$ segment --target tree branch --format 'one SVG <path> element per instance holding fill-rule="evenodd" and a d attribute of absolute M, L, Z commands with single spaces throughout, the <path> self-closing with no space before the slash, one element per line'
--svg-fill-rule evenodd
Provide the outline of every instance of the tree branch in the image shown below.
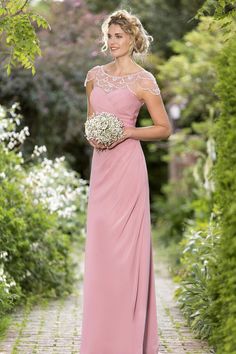
<path fill-rule="evenodd" d="M 29 1 L 30 0 L 25 0 L 25 1 L 22 7 L 20 7 L 22 8 L 18 10 L 14 15 L 14 16 L 20 13 L 21 11 L 22 13 L 22 11 Z"/>
<path fill-rule="evenodd" d="M 4 19 L 6 17 L 14 17 L 18 15 L 22 12 L 24 8 L 27 4 L 29 1 L 30 0 L 25 0 L 25 1 L 22 7 L 15 13 L 11 15 L 9 14 L 4 15 L 0 17 L 0 20 Z"/>

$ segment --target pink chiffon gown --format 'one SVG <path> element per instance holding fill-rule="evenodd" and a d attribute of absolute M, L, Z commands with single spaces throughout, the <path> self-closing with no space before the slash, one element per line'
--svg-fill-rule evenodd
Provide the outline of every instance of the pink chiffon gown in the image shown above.
<path fill-rule="evenodd" d="M 153 260 L 151 230 L 149 191 L 149 184 L 145 157 L 139 140 L 129 138 L 109 150 L 98 150 L 94 148 L 92 157 L 87 217 L 83 291 L 82 328 L 80 354 L 157 354 L 159 346 Z M 149 71 L 142 69 L 135 73 L 123 76 L 115 76 L 108 74 L 103 66 L 97 65 L 88 71 L 85 82 L 93 79 L 93 89 L 90 95 L 90 102 L 95 113 L 110 112 L 117 115 L 127 126 L 135 126 L 139 111 L 144 102 L 138 99 L 137 93 L 141 90 L 149 91 L 150 95 L 160 95 L 160 90 L 154 77 Z"/>

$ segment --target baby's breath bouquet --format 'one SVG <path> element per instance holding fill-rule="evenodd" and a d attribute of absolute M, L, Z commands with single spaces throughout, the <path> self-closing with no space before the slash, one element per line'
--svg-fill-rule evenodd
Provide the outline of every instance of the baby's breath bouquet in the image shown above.
<path fill-rule="evenodd" d="M 107 112 L 97 113 L 92 115 L 86 120 L 85 125 L 85 137 L 89 140 L 95 140 L 100 143 L 107 147 L 116 141 L 123 137 L 124 131 L 123 129 L 124 125 L 122 121 L 114 114 Z"/>

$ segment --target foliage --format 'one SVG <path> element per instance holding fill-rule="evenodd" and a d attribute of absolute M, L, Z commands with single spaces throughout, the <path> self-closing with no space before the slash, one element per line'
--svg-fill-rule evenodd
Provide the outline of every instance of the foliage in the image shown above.
<path fill-rule="evenodd" d="M 183 170 L 176 180 L 169 182 L 164 189 L 166 198 L 163 215 L 158 218 L 157 228 L 160 232 L 159 240 L 172 250 L 173 244 L 177 244 L 175 253 L 170 254 L 177 258 L 175 264 L 172 259 L 173 271 L 179 283 L 179 287 L 176 294 L 181 308 L 189 323 L 196 335 L 203 339 L 210 338 L 217 323 L 217 316 L 212 303 L 217 297 L 217 292 L 212 284 L 217 276 L 217 255 L 216 250 L 220 242 L 219 213 L 215 206 L 215 184 L 212 173 L 212 169 L 216 159 L 215 142 L 213 135 L 212 116 L 207 121 L 200 123 L 193 123 L 191 128 L 195 131 L 195 135 L 190 135 L 189 130 L 181 131 L 175 134 L 167 160 L 171 163 L 178 161 Z"/>
<path fill-rule="evenodd" d="M 63 158 L 53 161 L 41 158 L 41 154 L 45 152 L 45 147 L 35 147 L 32 155 L 24 159 L 20 150 L 29 133 L 27 127 L 20 128 L 23 118 L 18 112 L 19 104 L 15 104 L 9 110 L 0 105 L 0 235 L 0 312 L 2 316 L 19 303 L 27 300 L 29 296 L 59 296 L 63 294 L 67 294 L 72 290 L 76 275 L 74 271 L 74 263 L 72 257 L 73 241 L 77 241 L 84 236 L 84 226 L 87 195 L 87 187 L 85 182 L 76 174 L 68 169 Z M 42 173 L 48 174 L 42 179 Z M 63 207 L 66 213 L 62 213 Z M 37 189 L 41 187 L 41 192 Z"/>
<path fill-rule="evenodd" d="M 217 246 L 219 248 L 221 232 L 219 224 L 219 212 L 215 206 L 215 185 L 212 173 L 212 168 L 216 159 L 215 142 L 213 135 L 212 119 L 208 118 L 208 121 L 193 124 L 191 128 L 195 131 L 195 135 L 190 135 L 188 129 L 177 132 L 172 140 L 169 155 L 165 157 L 171 164 L 176 162 L 182 167 L 180 175 L 174 176 L 163 189 L 165 196 L 162 204 L 156 201 L 158 216 L 156 227 L 159 241 L 166 246 L 171 258 L 172 272 L 179 284 L 176 294 L 180 307 L 196 335 L 202 339 L 211 338 L 215 328 L 219 324 L 213 304 L 217 297 L 217 292 L 213 284 L 218 275 L 217 264 Z"/>
<path fill-rule="evenodd" d="M 15 181 L 14 183 L 6 181 L 1 184 L 0 212 L 1 216 L 1 234 L 0 249 L 7 254 L 7 258 L 4 263 L 4 268 L 21 288 L 23 294 L 27 294 L 31 293 L 49 295 L 50 293 L 59 295 L 64 292 L 70 291 L 72 283 L 72 267 L 71 260 L 69 256 L 71 251 L 69 239 L 67 235 L 63 235 L 57 228 L 57 218 L 44 211 L 41 205 L 35 206 L 30 197 L 26 198 L 24 194 L 19 191 L 19 186 Z"/>
<path fill-rule="evenodd" d="M 34 204 L 40 204 L 52 214 L 56 212 L 59 217 L 57 227 L 69 234 L 78 239 L 85 236 L 84 226 L 85 222 L 88 193 L 87 181 L 83 180 L 75 171 L 70 170 L 64 156 L 61 157 L 54 160 L 54 161 L 44 158 L 39 163 L 35 163 L 27 169 L 25 179 L 22 185 L 24 193 L 26 195 L 30 192 L 34 198 Z"/>
<path fill-rule="evenodd" d="M 208 89 L 221 100 L 216 104 L 211 100 L 210 107 L 210 117 L 214 119 L 214 126 L 207 131 L 208 144 L 204 147 L 206 151 L 197 162 L 199 169 L 197 174 L 193 172 L 194 178 L 192 206 L 194 211 L 191 217 L 186 219 L 186 215 L 182 214 L 182 225 L 186 225 L 183 231 L 181 266 L 179 273 L 180 286 L 177 295 L 179 303 L 191 326 L 199 337 L 209 339 L 216 349 L 217 354 L 230 354 L 235 353 L 236 343 L 236 306 L 236 285 L 235 268 L 236 264 L 235 219 L 235 207 L 236 188 L 235 179 L 236 173 L 235 169 L 236 163 L 235 159 L 236 153 L 235 149 L 236 113 L 236 94 L 235 89 L 236 69 L 236 45 L 234 29 L 228 42 L 223 41 L 221 50 L 216 53 L 213 61 L 215 77 Z M 200 127 L 198 134 L 203 137 L 201 128 L 209 122 L 209 115 L 206 115 L 205 122 L 192 124 L 191 128 L 195 130 Z M 180 184 L 185 182 L 189 186 L 189 181 L 184 177 Z M 222 23 L 219 19 L 219 31 L 225 31 L 220 27 Z M 189 200 L 183 205 L 189 207 Z M 194 63 L 198 65 L 198 57 Z"/>
<path fill-rule="evenodd" d="M 182 190 L 183 184 L 181 186 L 179 182 L 170 182 L 162 187 L 163 196 L 158 196 L 154 199 L 153 206 L 153 212 L 157 217 L 156 227 L 158 231 L 158 239 L 162 242 L 164 246 L 170 246 L 172 242 L 176 243 L 181 240 L 184 227 L 183 220 L 192 216 L 193 212 L 190 199 L 188 199 L 188 203 L 186 203 L 186 199 L 192 196 L 182 193 L 181 192 L 178 196 L 175 192 L 177 189 Z"/>
<path fill-rule="evenodd" d="M 4 73 L 0 73 L 0 99 L 2 103 L 8 106 L 16 100 L 20 102 L 24 118 L 24 124 L 29 127 L 30 135 L 24 145 L 24 153 L 30 153 L 35 145 L 46 145 L 49 159 L 53 159 L 58 156 L 65 155 L 71 166 L 80 173 L 82 177 L 88 179 L 90 171 L 91 149 L 83 135 L 83 126 L 86 114 L 86 99 L 83 84 L 87 70 L 97 64 L 111 59 L 100 54 L 100 26 L 109 8 L 103 7 L 103 12 L 99 11 L 95 14 L 88 10 L 87 1 L 70 0 L 62 2 L 48 1 L 40 1 L 33 11 L 41 14 L 50 24 L 53 31 L 46 31 L 41 28 L 38 33 L 43 55 L 37 59 L 35 65 L 37 72 L 34 77 L 26 70 L 12 70 L 11 81 Z M 165 47 L 168 52 L 172 51 L 167 44 L 170 38 L 179 38 L 182 33 L 196 24 L 188 21 L 203 0 L 194 0 L 191 4 L 183 0 L 181 6 L 176 6 L 172 1 L 166 2 L 160 1 L 152 5 L 148 2 L 141 3 L 136 1 L 131 4 L 135 12 L 137 11 L 144 23 L 156 40 L 153 50 L 159 52 L 158 58 L 150 58 L 150 66 L 154 68 L 154 61 L 160 63 L 161 46 Z M 167 178 L 166 164 L 159 159 L 163 152 L 162 145 L 151 142 L 143 144 L 150 174 L 150 182 L 153 192 L 159 191 L 163 180 Z M 148 116 L 144 108 L 140 115 L 140 121 Z M 166 31 L 162 31 L 164 20 L 166 26 L 174 26 Z M 155 176 L 158 172 L 158 182 Z"/>
<path fill-rule="evenodd" d="M 98 13 L 102 11 L 111 12 L 119 8 L 125 8 L 138 16 L 141 20 L 148 32 L 154 37 L 154 41 L 152 44 L 152 52 L 161 57 L 162 58 L 169 58 L 173 53 L 172 49 L 169 45 L 169 42 L 174 39 L 179 40 L 187 32 L 191 30 L 196 26 L 197 22 L 194 16 L 199 7 L 203 4 L 204 0 L 194 0 L 190 2 L 187 0 L 169 0 L 165 1 L 161 0 L 143 0 L 142 2 L 137 0 L 117 0 L 113 1 L 105 0 L 87 0 L 90 10 Z"/>
<path fill-rule="evenodd" d="M 21 295 L 21 291 L 20 287 L 16 283 L 14 279 L 10 275 L 8 272 L 5 272 L 4 265 L 2 261 L 3 259 L 6 260 L 8 255 L 9 254 L 5 251 L 1 251 L 0 254 L 0 297 L 1 301 L 0 312 L 1 319 L 5 314 L 5 313 L 10 311 L 19 300 Z"/>
<path fill-rule="evenodd" d="M 12 69 L 11 80 L 4 73 L 0 73 L 0 99 L 2 103 L 8 106 L 16 101 L 20 102 L 25 125 L 29 127 L 30 137 L 24 144 L 24 153 L 29 154 L 33 149 L 34 145 L 46 145 L 49 159 L 64 155 L 74 169 L 81 173 L 82 177 L 89 176 L 89 160 L 91 153 L 91 148 L 84 137 L 83 131 L 86 113 L 86 98 L 83 84 L 87 70 L 98 63 L 101 58 L 99 54 L 99 26 L 103 15 L 94 15 L 88 12 L 86 5 L 82 0 L 79 4 L 77 1 L 54 2 L 48 2 L 44 15 L 50 23 L 53 30 L 49 32 L 41 29 L 38 34 L 44 56 L 37 58 L 35 65 L 37 73 L 33 78 L 29 71 Z"/>
<path fill-rule="evenodd" d="M 160 241 L 166 246 L 170 246 L 172 242 L 177 243 L 182 239 L 184 230 L 186 226 L 186 221 L 198 217 L 204 225 L 206 219 L 210 214 L 212 203 L 212 192 L 214 189 L 209 170 L 215 157 L 214 148 L 214 142 L 210 139 L 206 140 L 211 128 L 211 122 L 195 123 L 193 127 L 195 134 L 190 135 L 188 129 L 178 132 L 172 137 L 169 152 L 164 158 L 170 163 L 177 161 L 182 164 L 181 174 L 178 178 L 174 178 L 167 184 L 162 187 L 163 196 L 155 198 L 154 208 L 157 218 L 156 227 L 158 231 Z"/>
<path fill-rule="evenodd" d="M 230 39 L 232 35 L 232 24 L 234 20 L 235 22 L 236 12 L 236 3 L 235 1 L 227 0 L 205 0 L 204 4 L 203 4 L 197 12 L 195 18 L 198 18 L 207 14 L 208 15 L 213 15 L 214 18 L 218 20 L 223 20 L 221 25 L 221 29 L 226 29 L 225 36 L 226 41 Z M 235 27 L 233 30 L 234 34 L 235 32 Z"/>
<path fill-rule="evenodd" d="M 213 340 L 217 345 L 218 353 L 232 354 L 236 352 L 236 275 L 235 271 L 236 263 L 236 234 L 235 236 L 236 224 L 235 214 L 236 206 L 236 149 L 235 145 L 236 133 L 236 93 L 235 89 L 236 71 L 236 43 L 234 35 L 224 48 L 217 60 L 217 74 L 218 80 L 215 90 L 220 99 L 221 114 L 216 121 L 215 128 L 215 136 L 217 151 L 217 160 L 213 170 L 216 189 L 216 198 L 221 214 L 221 220 L 222 236 L 220 244 L 217 254 L 217 259 L 219 271 L 218 276 L 214 280 L 214 286 L 219 295 L 218 300 L 214 303 L 215 311 L 218 315 L 219 326 L 215 330 L 213 334 Z"/>
<path fill-rule="evenodd" d="M 224 33 L 220 29 L 221 22 L 217 22 L 210 17 L 202 17 L 201 21 L 195 29 L 185 35 L 181 41 L 172 41 L 171 45 L 175 53 L 168 61 L 159 67 L 160 70 L 159 77 L 165 88 L 165 92 L 170 106 L 175 105 L 180 109 L 180 119 L 176 122 L 176 126 L 181 127 L 189 126 L 192 122 L 200 122 L 208 119 L 209 113 L 212 110 L 216 116 L 219 111 L 216 94 L 211 90 L 216 82 L 216 78 L 215 59 L 222 49 L 224 45 Z"/>
<path fill-rule="evenodd" d="M 210 218 L 204 226 L 196 221 L 193 225 L 193 220 L 189 220 L 189 225 L 186 227 L 181 244 L 183 250 L 181 262 L 184 267 L 183 274 L 181 274 L 181 281 L 176 293 L 180 307 L 194 332 L 197 336 L 203 339 L 207 339 L 212 336 L 213 329 L 217 326 L 217 315 L 213 310 L 212 304 L 215 300 L 217 296 L 214 288 L 212 285 L 212 279 L 217 275 L 217 267 L 216 248 L 219 247 L 220 234 L 220 230 L 216 220 L 216 216 L 213 212 Z"/>
<path fill-rule="evenodd" d="M 12 66 L 17 66 L 17 64 L 21 64 L 25 69 L 31 69 L 33 76 L 35 73 L 35 69 L 34 62 L 37 55 L 41 55 L 40 44 L 36 34 L 35 29 L 33 24 L 36 23 L 38 27 L 46 28 L 50 27 L 47 21 L 41 16 L 30 11 L 28 4 L 29 0 L 2 0 L 0 3 L 0 37 L 2 57 L 1 61 L 3 65 L 7 70 L 7 74 L 10 75 Z"/>

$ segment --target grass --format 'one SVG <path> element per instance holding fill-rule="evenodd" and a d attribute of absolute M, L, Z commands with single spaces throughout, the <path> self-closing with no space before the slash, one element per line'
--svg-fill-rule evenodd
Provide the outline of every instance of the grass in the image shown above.
<path fill-rule="evenodd" d="M 7 329 L 8 329 L 12 322 L 12 317 L 10 315 L 6 315 L 0 319 L 0 340 L 4 339 L 6 334 Z"/>

